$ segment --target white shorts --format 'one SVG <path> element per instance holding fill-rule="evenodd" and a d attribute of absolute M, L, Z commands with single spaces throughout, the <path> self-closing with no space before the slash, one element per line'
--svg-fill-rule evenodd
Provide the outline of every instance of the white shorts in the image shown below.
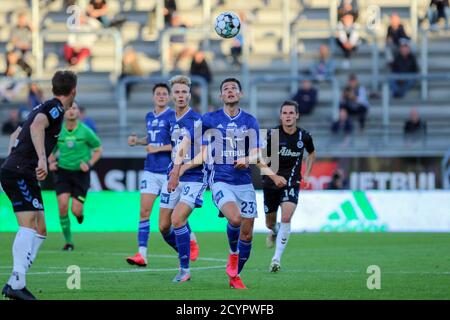
<path fill-rule="evenodd" d="M 178 202 L 183 202 L 190 206 L 192 210 L 197 207 L 201 207 L 203 203 L 203 196 L 205 189 L 206 191 L 207 184 L 202 182 L 179 182 L 179 184 L 175 191 L 170 193 L 167 190 L 168 181 L 166 181 L 162 188 L 160 199 L 160 207 L 163 208 L 174 209 Z"/>
<path fill-rule="evenodd" d="M 142 175 L 141 181 L 140 184 L 140 192 L 143 194 L 151 194 L 160 195 L 163 186 L 167 179 L 167 175 L 154 173 L 148 171 L 144 171 Z"/>
<path fill-rule="evenodd" d="M 229 202 L 233 202 L 237 204 L 241 212 L 241 216 L 245 218 L 258 218 L 257 209 L 256 194 L 254 188 L 252 184 L 240 185 L 232 185 L 225 183 L 221 182 L 217 182 L 212 185 L 211 190 L 213 195 L 213 199 L 216 206 L 220 210 L 225 203 Z"/>

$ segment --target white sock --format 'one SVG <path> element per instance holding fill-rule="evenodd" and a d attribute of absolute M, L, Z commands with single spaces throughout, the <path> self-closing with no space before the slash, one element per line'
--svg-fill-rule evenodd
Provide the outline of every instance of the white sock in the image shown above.
<path fill-rule="evenodd" d="M 190 232 L 190 240 L 195 240 L 193 241 L 197 242 L 196 236 L 195 236 L 194 232 Z"/>
<path fill-rule="evenodd" d="M 277 236 L 278 233 L 280 228 L 280 224 L 278 221 L 271 230 L 272 234 L 275 236 Z"/>
<path fill-rule="evenodd" d="M 13 274 L 8 282 L 14 290 L 21 289 L 26 286 L 25 276 L 26 272 L 31 264 L 32 249 L 36 231 L 32 229 L 24 227 L 19 227 L 15 240 L 13 244 Z"/>
<path fill-rule="evenodd" d="M 139 253 L 144 257 L 142 258 L 147 259 L 147 247 L 139 246 Z"/>
<path fill-rule="evenodd" d="M 41 235 L 37 233 L 36 233 L 34 238 L 32 250 L 31 257 L 31 261 L 30 268 L 31 266 L 31 265 L 35 260 L 40 247 L 45 240 L 46 238 L 46 236 Z"/>
<path fill-rule="evenodd" d="M 291 223 L 281 223 L 281 225 L 277 236 L 276 243 L 276 247 L 275 254 L 272 260 L 276 260 L 281 261 L 281 257 L 287 245 L 289 239 L 291 227 Z"/>

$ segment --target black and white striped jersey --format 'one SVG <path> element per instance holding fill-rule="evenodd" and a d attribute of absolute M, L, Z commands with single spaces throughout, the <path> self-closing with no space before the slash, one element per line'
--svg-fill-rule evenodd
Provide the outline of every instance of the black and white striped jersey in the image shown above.
<path fill-rule="evenodd" d="M 280 125 L 269 131 L 266 144 L 267 154 L 270 158 L 272 155 L 272 149 L 271 144 L 273 135 L 278 131 L 279 137 L 279 141 L 278 156 L 279 166 L 277 174 L 284 177 L 287 181 L 287 187 L 299 187 L 301 179 L 301 167 L 303 155 L 305 148 L 308 153 L 311 153 L 315 150 L 311 134 L 307 131 L 298 127 L 294 134 L 287 134 Z M 263 188 L 277 189 L 272 180 L 266 176 L 262 176 Z"/>

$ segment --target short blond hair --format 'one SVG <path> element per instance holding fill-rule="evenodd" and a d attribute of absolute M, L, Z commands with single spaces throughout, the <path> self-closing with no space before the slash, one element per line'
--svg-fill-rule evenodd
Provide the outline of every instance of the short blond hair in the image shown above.
<path fill-rule="evenodd" d="M 175 84 L 182 84 L 187 85 L 190 89 L 191 85 L 191 80 L 189 77 L 182 75 L 178 75 L 173 77 L 169 80 L 169 84 L 172 89 Z"/>

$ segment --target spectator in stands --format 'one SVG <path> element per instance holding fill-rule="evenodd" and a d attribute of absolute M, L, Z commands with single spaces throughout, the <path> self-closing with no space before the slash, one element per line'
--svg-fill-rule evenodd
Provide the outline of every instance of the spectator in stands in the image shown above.
<path fill-rule="evenodd" d="M 13 50 L 20 50 L 23 56 L 32 50 L 32 28 L 31 24 L 28 20 L 26 12 L 21 12 L 18 16 L 17 24 L 11 31 L 11 36 L 10 34 L 11 42 L 14 46 Z"/>
<path fill-rule="evenodd" d="M 341 0 L 339 5 L 338 8 L 338 20 L 341 20 L 344 15 L 346 14 L 350 14 L 354 17 L 354 21 L 356 21 L 359 13 L 357 0 Z"/>
<path fill-rule="evenodd" d="M 120 79 L 128 76 L 143 76 L 144 72 L 142 71 L 136 51 L 131 47 L 127 47 L 124 51 L 122 62 L 122 73 Z M 126 96 L 128 100 L 131 89 L 134 84 L 129 82 L 126 86 Z"/>
<path fill-rule="evenodd" d="M 349 118 L 347 110 L 343 108 L 342 107 L 339 111 L 339 119 L 336 121 L 332 123 L 331 130 L 333 134 L 337 135 L 342 134 L 345 136 L 351 135 L 353 132 L 353 124 L 350 118 Z"/>
<path fill-rule="evenodd" d="M 344 173 L 341 169 L 338 168 L 334 173 L 330 182 L 327 187 L 328 190 L 340 190 L 347 189 L 349 188 L 348 183 L 348 179 L 345 178 Z"/>
<path fill-rule="evenodd" d="M 175 70 L 178 67 L 179 61 L 183 59 L 188 57 L 192 57 L 195 51 L 195 48 L 189 47 L 186 43 L 186 39 L 185 35 L 173 35 L 170 39 L 170 47 L 169 49 L 170 63 Z M 174 13 L 172 16 L 172 28 L 188 28 L 189 23 L 182 20 L 180 16 Z"/>
<path fill-rule="evenodd" d="M 346 13 L 339 22 L 337 28 L 337 36 L 336 41 L 339 46 L 342 50 L 345 57 L 342 67 L 347 70 L 350 66 L 350 59 L 352 52 L 356 51 L 357 48 L 360 42 L 360 38 L 358 30 L 360 26 L 356 23 L 354 23 L 354 17 L 350 13 Z"/>
<path fill-rule="evenodd" d="M 416 56 L 412 53 L 409 45 L 409 41 L 405 39 L 401 39 L 399 52 L 396 56 L 393 62 L 392 67 L 392 74 L 409 74 L 418 72 L 418 67 L 416 59 Z M 414 86 L 416 81 L 413 79 L 409 79 L 405 80 L 390 80 L 390 87 L 394 97 L 401 98 Z"/>
<path fill-rule="evenodd" d="M 348 83 L 343 93 L 342 98 L 340 105 L 340 108 L 346 109 L 349 115 L 354 115 L 358 116 L 358 119 L 360 130 L 363 131 L 365 127 L 365 124 L 368 111 L 370 105 L 369 104 L 366 90 L 364 86 L 359 84 L 359 82 L 355 74 L 350 74 L 348 79 Z"/>
<path fill-rule="evenodd" d="M 87 7 L 86 12 L 88 16 L 96 19 L 105 27 L 115 27 L 113 26 L 119 27 L 127 20 L 123 17 L 119 16 L 114 17 L 112 20 L 108 17 L 108 11 L 109 9 L 106 0 L 91 0 Z"/>
<path fill-rule="evenodd" d="M 91 129 L 96 133 L 97 133 L 97 129 L 95 120 L 87 116 L 86 109 L 83 107 L 79 105 L 80 116 L 79 120 Z"/>
<path fill-rule="evenodd" d="M 164 0 L 164 12 L 163 10 L 165 25 L 167 27 L 171 26 L 172 22 L 172 17 L 174 13 L 175 13 L 177 9 L 176 2 L 175 0 Z"/>
<path fill-rule="evenodd" d="M 197 76 L 201 77 L 206 81 L 209 86 L 212 81 L 212 74 L 208 64 L 205 57 L 205 53 L 202 51 L 197 51 L 194 55 L 191 63 L 190 72 L 190 76 Z M 192 94 L 193 103 L 196 107 L 199 105 L 201 93 L 201 87 L 198 85 L 193 85 Z M 208 92 L 209 94 L 209 89 Z"/>
<path fill-rule="evenodd" d="M 335 71 L 335 63 L 333 59 L 330 55 L 330 51 L 327 45 L 322 44 L 319 49 L 319 59 L 316 63 L 312 65 L 310 70 L 311 74 L 314 78 L 314 80 L 318 81 L 322 81 L 330 78 L 334 75 Z"/>
<path fill-rule="evenodd" d="M 64 59 L 68 62 L 70 66 L 75 66 L 79 64 L 90 56 L 92 48 L 94 47 L 97 40 L 97 35 L 93 33 L 91 34 L 77 34 L 76 30 L 77 31 L 95 31 L 99 26 L 97 21 L 88 17 L 83 14 L 81 14 L 79 18 L 80 19 L 80 23 L 77 29 L 69 35 L 67 43 L 64 46 Z"/>
<path fill-rule="evenodd" d="M 21 123 L 20 114 L 18 109 L 14 109 L 9 112 L 9 118 L 3 123 L 2 128 L 2 134 L 5 135 L 9 135 L 13 133 Z"/>
<path fill-rule="evenodd" d="M 24 60 L 20 51 L 17 50 L 15 51 L 12 50 L 7 52 L 6 57 L 6 70 L 4 74 L 5 78 L 0 81 L 0 100 L 10 101 L 19 93 L 26 84 L 26 82 L 21 82 L 20 80 L 31 76 L 32 72 L 31 68 Z"/>
<path fill-rule="evenodd" d="M 317 98 L 318 94 L 317 89 L 313 88 L 310 80 L 303 80 L 299 86 L 297 93 L 293 96 L 292 100 L 298 103 L 299 109 L 299 113 L 303 115 L 311 113 L 317 103 Z"/>
<path fill-rule="evenodd" d="M 43 102 L 43 94 L 42 90 L 38 85 L 37 83 L 33 82 L 29 85 L 28 104 L 31 109 L 40 104 Z"/>
<path fill-rule="evenodd" d="M 392 64 L 394 57 L 398 54 L 401 40 L 406 39 L 407 40 L 411 38 L 405 33 L 404 27 L 398 14 L 396 13 L 392 13 L 389 26 L 387 31 L 385 52 L 386 54 L 386 59 L 389 64 Z"/>
<path fill-rule="evenodd" d="M 445 21 L 445 27 L 448 28 L 448 20 L 450 19 L 450 15 L 449 0 L 431 0 L 428 11 L 427 12 L 427 16 L 430 24 L 432 28 L 436 28 L 438 23 L 441 19 Z"/>
<path fill-rule="evenodd" d="M 416 137 L 418 136 L 425 135 L 427 130 L 427 127 L 426 122 L 421 119 L 419 114 L 416 108 L 412 108 L 410 112 L 410 116 L 408 120 L 404 122 L 404 132 L 405 136 L 412 136 Z"/>

